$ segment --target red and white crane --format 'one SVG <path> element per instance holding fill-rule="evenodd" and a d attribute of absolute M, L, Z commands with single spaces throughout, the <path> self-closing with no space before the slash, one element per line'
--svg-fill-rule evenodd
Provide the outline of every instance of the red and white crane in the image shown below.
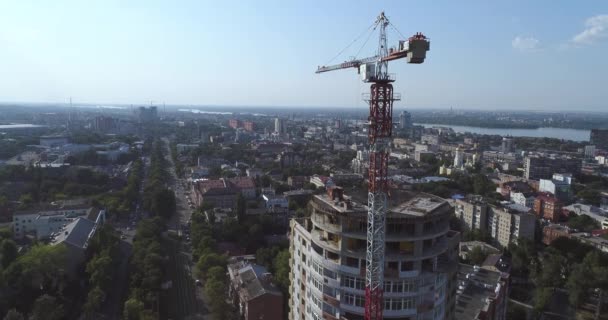
<path fill-rule="evenodd" d="M 366 264 L 366 281 L 365 320 L 378 320 L 382 319 L 384 305 L 383 299 L 385 240 L 385 231 L 388 193 L 388 175 L 387 175 L 390 139 L 393 125 L 392 120 L 393 102 L 400 99 L 400 94 L 394 94 L 392 83 L 395 79 L 388 72 L 388 62 L 394 60 L 405 58 L 408 63 L 422 64 L 426 57 L 426 53 L 430 48 L 430 42 L 422 33 L 418 33 L 406 40 L 400 40 L 397 47 L 388 49 L 387 45 L 386 26 L 393 26 L 382 11 L 373 25 L 373 30 L 379 29 L 379 42 L 377 54 L 371 57 L 360 59 L 355 59 L 336 65 L 318 67 L 316 73 L 320 73 L 347 68 L 357 68 L 362 77 L 363 81 L 371 83 L 370 93 L 364 95 L 364 99 L 369 103 L 369 128 L 368 133 L 370 157 L 369 162 L 369 176 L 367 231 Z"/>

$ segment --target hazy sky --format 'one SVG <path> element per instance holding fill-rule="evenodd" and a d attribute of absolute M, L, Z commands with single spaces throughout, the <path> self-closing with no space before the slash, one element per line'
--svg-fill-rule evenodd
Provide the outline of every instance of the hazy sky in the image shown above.
<path fill-rule="evenodd" d="M 360 106 L 361 92 L 367 92 L 367 85 L 361 83 L 354 69 L 315 75 L 316 66 L 325 64 L 370 25 L 382 9 L 405 36 L 421 31 L 431 38 L 431 50 L 424 65 L 410 65 L 400 60 L 389 65 L 389 72 L 397 74 L 396 90 L 404 95 L 399 107 L 444 107 L 494 109 L 508 108 L 546 110 L 608 110 L 608 1 L 402 1 L 355 1 L 351 0 L 293 1 L 151 1 L 37 1 L 0 1 L 0 102 L 67 102 L 70 96 L 81 102 L 142 104 L 152 100 L 169 104 L 298 106 Z M 363 38 L 333 62 L 339 63 L 355 55 L 363 43 Z M 375 35 L 360 52 L 359 57 L 373 55 L 377 42 Z M 398 33 L 389 32 L 389 46 L 397 43 Z"/>

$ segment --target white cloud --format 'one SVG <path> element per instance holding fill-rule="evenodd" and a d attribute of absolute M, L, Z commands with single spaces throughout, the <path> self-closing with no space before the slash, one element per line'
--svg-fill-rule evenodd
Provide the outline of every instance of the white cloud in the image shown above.
<path fill-rule="evenodd" d="M 517 50 L 522 51 L 533 51 L 537 49 L 539 45 L 540 41 L 537 39 L 533 37 L 529 36 L 516 36 L 512 41 L 512 47 Z"/>
<path fill-rule="evenodd" d="M 579 44 L 591 44 L 603 38 L 608 38 L 608 15 L 604 14 L 602 15 L 598 15 L 588 18 L 585 23 L 585 29 L 580 33 L 576 35 L 572 38 L 572 42 Z"/>

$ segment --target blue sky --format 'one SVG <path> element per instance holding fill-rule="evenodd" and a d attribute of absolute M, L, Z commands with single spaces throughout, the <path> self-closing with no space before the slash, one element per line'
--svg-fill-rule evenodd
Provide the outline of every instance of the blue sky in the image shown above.
<path fill-rule="evenodd" d="M 314 75 L 315 68 L 326 63 L 373 22 L 378 13 L 383 10 L 405 36 L 421 31 L 431 38 L 431 50 L 424 65 L 408 65 L 398 60 L 389 66 L 389 72 L 397 74 L 396 90 L 405 98 L 397 105 L 414 108 L 446 108 L 564 110 L 608 110 L 608 1 L 428 1 L 230 1 L 36 1 L 0 1 L 0 102 L 67 102 L 70 96 L 79 102 L 142 104 L 153 101 L 169 104 L 263 106 L 363 106 L 360 93 L 367 92 L 367 85 L 360 82 L 354 69 Z M 333 63 L 342 62 L 357 52 L 364 42 L 359 41 Z M 373 36 L 361 52 L 360 57 L 373 54 L 377 41 Z M 398 34 L 390 31 L 389 45 L 397 44 Z"/>

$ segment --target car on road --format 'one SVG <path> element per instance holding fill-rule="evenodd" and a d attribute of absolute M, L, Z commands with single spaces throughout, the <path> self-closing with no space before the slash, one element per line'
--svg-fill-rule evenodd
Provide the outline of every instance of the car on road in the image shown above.
<path fill-rule="evenodd" d="M 195 280 L 195 285 L 201 287 L 202 286 L 202 282 L 198 279 Z"/>

